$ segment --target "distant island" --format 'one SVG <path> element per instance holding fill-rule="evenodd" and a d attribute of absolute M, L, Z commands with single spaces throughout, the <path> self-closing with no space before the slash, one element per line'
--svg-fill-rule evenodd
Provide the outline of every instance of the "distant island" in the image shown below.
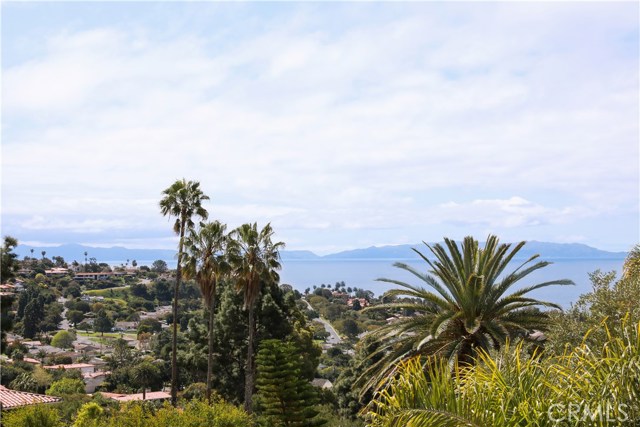
<path fill-rule="evenodd" d="M 176 260 L 176 250 L 158 249 L 131 249 L 117 246 L 108 248 L 86 246 L 78 244 L 67 244 L 53 247 L 34 247 L 20 244 L 15 251 L 21 259 L 26 256 L 40 257 L 43 250 L 48 257 L 61 256 L 70 261 L 83 262 L 85 257 L 84 252 L 87 252 L 89 258 L 95 258 L 100 262 L 121 262 L 127 260 L 137 260 L 139 264 L 159 259 L 171 262 Z M 429 252 L 422 242 L 414 244 L 379 246 L 343 251 L 322 256 L 306 250 L 285 250 L 280 253 L 283 261 L 363 260 L 412 260 L 420 258 L 411 248 L 416 248 L 425 254 Z M 518 254 L 518 259 L 527 258 L 535 254 L 540 254 L 543 259 L 623 259 L 627 256 L 627 252 L 611 252 L 576 243 L 557 243 L 529 241 Z"/>

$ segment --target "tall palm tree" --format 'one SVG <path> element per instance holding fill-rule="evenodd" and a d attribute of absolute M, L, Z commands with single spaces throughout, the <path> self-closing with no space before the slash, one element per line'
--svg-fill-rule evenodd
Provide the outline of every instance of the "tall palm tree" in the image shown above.
<path fill-rule="evenodd" d="M 162 192 L 163 196 L 159 204 L 162 215 L 176 218 L 173 228 L 174 232 L 179 235 L 178 258 L 173 303 L 172 368 L 171 401 L 175 407 L 177 400 L 178 378 L 177 358 L 177 326 L 178 296 L 182 275 L 181 271 L 185 231 L 194 228 L 192 217 L 198 216 L 204 220 L 208 218 L 208 212 L 202 206 L 202 201 L 210 199 L 201 191 L 199 182 L 184 179 L 176 181 L 169 187 Z"/>
<path fill-rule="evenodd" d="M 226 233 L 227 226 L 217 221 L 203 225 L 198 231 L 192 230 L 190 234 L 185 240 L 185 258 L 183 262 L 183 276 L 187 279 L 194 279 L 199 285 L 205 305 L 209 311 L 208 332 L 208 358 L 206 395 L 209 402 L 211 400 L 213 355 L 214 331 L 214 318 L 216 306 L 216 289 L 217 285 L 231 269 L 226 252 L 229 237 Z"/>
<path fill-rule="evenodd" d="M 360 383 L 365 383 L 365 391 L 394 370 L 398 362 L 415 356 L 440 355 L 460 365 L 473 365 L 479 350 L 499 349 L 507 339 L 525 335 L 534 330 L 546 330 L 549 322 L 548 315 L 535 309 L 541 306 L 561 309 L 558 305 L 526 296 L 531 291 L 553 285 L 569 285 L 574 283 L 569 280 L 555 280 L 519 287 L 510 294 L 505 294 L 532 273 L 550 264 L 546 261 L 535 261 L 540 255 L 531 256 L 509 273 L 504 272 L 526 242 L 521 242 L 515 245 L 501 244 L 496 236 L 490 235 L 482 249 L 473 237 L 466 237 L 459 248 L 454 240 L 444 238 L 444 244 L 426 245 L 436 260 L 431 260 L 417 249 L 413 249 L 428 266 L 428 272 L 424 273 L 404 263 L 397 263 L 393 265 L 411 274 L 432 289 L 412 285 L 402 281 L 383 278 L 377 280 L 397 285 L 402 288 L 388 291 L 385 297 L 405 297 L 405 299 L 372 307 L 366 310 L 408 310 L 417 312 L 415 316 L 405 318 L 382 327 L 371 334 L 382 343 L 376 354 L 385 355 L 361 376 Z"/>
<path fill-rule="evenodd" d="M 248 322 L 249 328 L 247 357 L 245 369 L 245 394 L 244 409 L 251 414 L 252 408 L 252 397 L 255 381 L 255 363 L 254 359 L 255 339 L 255 304 L 260 294 L 262 287 L 277 284 L 279 280 L 277 270 L 281 269 L 279 252 L 284 246 L 283 242 L 272 243 L 274 231 L 269 223 L 262 230 L 258 231 L 257 224 L 244 224 L 231 233 L 236 244 L 230 254 L 235 258 L 234 267 L 234 274 L 238 291 L 243 293 L 244 299 L 244 307 L 248 312 Z"/>
<path fill-rule="evenodd" d="M 42 259 L 44 260 L 46 253 L 46 251 L 41 251 Z"/>

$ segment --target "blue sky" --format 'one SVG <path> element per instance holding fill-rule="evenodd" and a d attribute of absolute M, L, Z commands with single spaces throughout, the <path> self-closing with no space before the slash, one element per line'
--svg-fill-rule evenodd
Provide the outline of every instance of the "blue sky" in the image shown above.
<path fill-rule="evenodd" d="M 50 245 L 72 242 L 103 246 L 119 245 L 135 248 L 174 248 L 171 225 L 157 207 L 161 191 L 178 178 L 197 179 L 212 200 L 207 206 L 212 217 L 234 226 L 245 222 L 272 223 L 277 235 L 291 249 L 310 249 L 320 253 L 373 245 L 412 243 L 495 233 L 505 240 L 579 242 L 610 250 L 626 250 L 639 241 L 639 12 L 637 3 L 550 2 L 536 3 L 384 3 L 40 2 L 2 2 L 2 234 L 11 234 L 25 244 Z"/>

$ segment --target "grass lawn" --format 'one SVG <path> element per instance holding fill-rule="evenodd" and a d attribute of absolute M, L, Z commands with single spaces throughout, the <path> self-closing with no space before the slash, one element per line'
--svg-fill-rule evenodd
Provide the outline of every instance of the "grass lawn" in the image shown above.
<path fill-rule="evenodd" d="M 121 333 L 117 332 L 105 332 L 102 338 L 102 333 L 94 332 L 76 331 L 77 335 L 79 335 L 87 337 L 91 340 L 95 342 L 104 344 L 108 344 L 115 339 L 120 338 Z M 123 333 L 123 338 L 137 339 L 136 333 Z"/>
<path fill-rule="evenodd" d="M 124 298 L 127 293 L 128 295 L 128 286 L 124 286 L 118 287 L 103 289 L 95 290 L 89 290 L 82 292 L 86 295 L 93 296 L 101 296 L 107 298 L 120 298 L 120 299 Z"/>

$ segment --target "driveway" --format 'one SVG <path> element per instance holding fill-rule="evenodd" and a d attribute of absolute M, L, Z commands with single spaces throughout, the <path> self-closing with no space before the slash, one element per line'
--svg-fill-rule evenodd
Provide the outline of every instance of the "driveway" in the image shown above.
<path fill-rule="evenodd" d="M 329 337 L 327 337 L 326 342 L 331 345 L 341 344 L 342 340 L 337 332 L 333 326 L 326 320 L 322 318 L 316 318 L 312 320 L 317 322 L 322 323 L 325 329 L 329 333 Z M 310 310 L 313 310 L 313 308 L 307 300 L 303 299 L 303 300 L 307 305 Z"/>

